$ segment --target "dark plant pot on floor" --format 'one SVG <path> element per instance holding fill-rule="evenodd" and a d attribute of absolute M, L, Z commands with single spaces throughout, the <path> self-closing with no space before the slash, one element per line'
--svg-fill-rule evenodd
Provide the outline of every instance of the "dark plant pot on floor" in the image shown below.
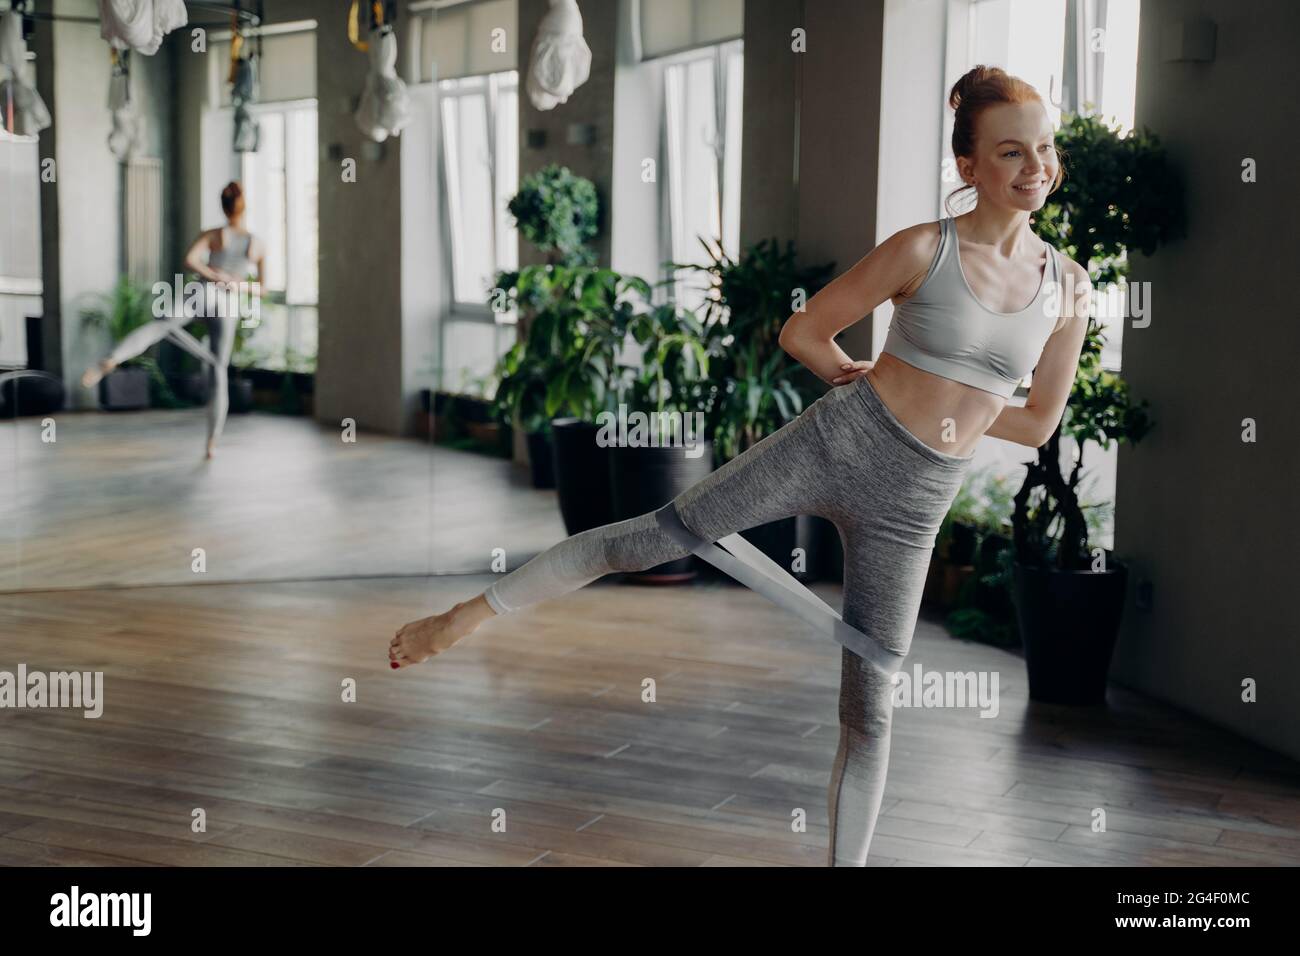
<path fill-rule="evenodd" d="M 532 487 L 536 489 L 551 489 L 556 487 L 554 464 L 553 441 L 547 432 L 530 432 L 525 435 L 531 472 Z"/>
<path fill-rule="evenodd" d="M 249 413 L 253 407 L 253 383 L 251 378 L 242 377 L 228 378 L 229 412 L 233 414 Z"/>
<path fill-rule="evenodd" d="M 596 439 L 601 426 L 572 417 L 552 419 L 554 473 L 560 509 L 568 536 L 609 523 L 612 519 L 612 491 L 610 477 L 609 448 L 598 445 Z"/>
<path fill-rule="evenodd" d="M 197 404 L 206 404 L 210 393 L 210 388 L 208 380 L 208 373 L 204 370 L 183 375 L 179 380 L 177 391 L 179 397 Z"/>
<path fill-rule="evenodd" d="M 802 582 L 817 580 L 827 576 L 826 536 L 836 532 L 833 524 L 818 516 L 810 515 L 796 515 L 743 530 L 743 536 L 794 577 Z M 796 564 L 795 548 L 802 549 L 803 559 L 802 567 Z"/>
<path fill-rule="evenodd" d="M 1025 651 L 1030 699 L 1041 702 L 1079 705 L 1104 704 L 1108 670 L 1124 606 L 1128 568 L 1106 552 L 1106 571 L 1060 571 L 1013 564 L 1013 590 L 1019 627 Z"/>
<path fill-rule="evenodd" d="M 132 367 L 115 369 L 103 377 L 99 384 L 99 397 L 101 408 L 108 410 L 132 410 L 150 407 L 150 377 L 147 369 Z"/>
<path fill-rule="evenodd" d="M 60 378 L 44 371 L 28 369 L 0 372 L 0 418 L 10 418 L 18 416 L 45 415 L 63 410 L 65 401 L 65 388 Z"/>
<path fill-rule="evenodd" d="M 612 497 L 612 521 L 623 520 L 656 510 L 712 472 L 713 450 L 712 442 L 705 440 L 694 451 L 702 451 L 697 457 L 688 457 L 684 447 L 613 447 L 609 448 Z M 627 576 L 636 580 L 651 583 L 669 583 L 691 579 L 695 576 L 694 557 L 688 555 Z"/>

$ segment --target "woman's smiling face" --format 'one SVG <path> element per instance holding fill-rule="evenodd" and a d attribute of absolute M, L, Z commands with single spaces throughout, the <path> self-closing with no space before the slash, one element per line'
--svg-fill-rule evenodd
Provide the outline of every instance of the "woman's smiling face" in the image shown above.
<path fill-rule="evenodd" d="M 1052 125 L 1041 102 L 1032 100 L 1017 104 L 1001 103 L 990 106 L 978 116 L 975 157 L 957 157 L 958 168 L 966 182 L 977 183 L 981 203 L 987 201 L 1016 210 L 1031 211 L 1041 207 L 1052 187 L 1059 165 L 1055 149 Z"/>

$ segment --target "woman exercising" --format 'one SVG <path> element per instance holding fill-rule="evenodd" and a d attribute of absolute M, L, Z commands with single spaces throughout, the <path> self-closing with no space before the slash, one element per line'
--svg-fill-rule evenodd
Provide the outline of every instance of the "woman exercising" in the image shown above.
<path fill-rule="evenodd" d="M 203 362 L 211 371 L 211 394 L 208 406 L 208 431 L 206 457 L 212 458 L 226 420 L 229 404 L 227 373 L 240 314 L 238 304 L 241 298 L 239 287 L 255 270 L 257 285 L 252 294 L 259 294 L 263 285 L 265 258 L 264 249 L 254 236 L 243 228 L 244 202 L 242 187 L 238 182 L 230 182 L 221 192 L 222 207 L 228 221 L 226 226 L 204 231 L 191 246 L 184 260 L 186 269 L 206 280 L 202 315 L 208 327 L 210 347 L 206 347 L 183 327 L 198 317 L 190 314 L 165 317 L 139 327 L 123 338 L 106 359 L 87 369 L 81 382 L 88 389 L 123 361 L 138 355 L 163 338 L 168 338 Z"/>
<path fill-rule="evenodd" d="M 405 667 L 448 649 L 489 618 L 562 594 L 609 573 L 639 571 L 690 554 L 692 542 L 712 542 L 750 527 L 798 514 L 817 514 L 837 524 L 845 555 L 842 621 L 866 636 L 869 654 L 842 649 L 839 741 L 828 795 L 829 865 L 865 865 L 885 783 L 892 716 L 891 678 L 910 648 L 929 562 L 941 522 L 960 487 L 980 436 L 989 435 L 1034 448 L 1046 442 L 1062 417 L 1084 340 L 1090 291 L 1087 272 L 1035 236 L 1028 221 L 1063 178 L 1049 116 L 1035 88 L 999 69 L 977 66 L 955 83 L 948 99 L 956 113 L 951 146 L 961 177 L 978 198 L 973 212 L 899 230 L 828 285 L 786 321 L 779 339 L 783 349 L 833 386 L 794 419 L 653 512 L 573 535 L 493 583 L 484 593 L 445 612 L 403 625 L 389 645 L 392 667 Z M 888 298 L 896 305 L 888 337 L 878 361 L 852 361 L 833 338 Z M 1034 378 L 1024 407 L 1007 405 L 1019 382 L 1032 369 Z"/>

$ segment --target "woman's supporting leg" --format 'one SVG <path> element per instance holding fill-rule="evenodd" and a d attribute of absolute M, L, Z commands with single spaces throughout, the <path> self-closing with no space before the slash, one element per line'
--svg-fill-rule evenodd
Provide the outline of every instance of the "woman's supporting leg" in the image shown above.
<path fill-rule="evenodd" d="M 897 657 L 899 667 L 910 649 L 937 530 L 960 484 L 962 471 L 945 465 L 937 469 L 900 447 L 895 455 L 882 445 L 876 455 L 881 480 L 861 484 L 857 514 L 842 516 L 840 527 L 845 551 L 843 620 Z M 894 686 L 891 671 L 877 667 L 846 649 L 842 652 L 839 709 L 840 734 L 828 791 L 829 859 L 830 866 L 865 866 L 883 796 L 890 751 Z"/>
<path fill-rule="evenodd" d="M 210 363 L 212 388 L 208 408 L 208 443 L 209 455 L 222 434 L 228 413 L 229 399 L 227 370 L 233 350 L 236 326 L 240 320 L 237 314 L 233 316 L 216 316 L 208 318 L 209 338 L 213 359 Z"/>

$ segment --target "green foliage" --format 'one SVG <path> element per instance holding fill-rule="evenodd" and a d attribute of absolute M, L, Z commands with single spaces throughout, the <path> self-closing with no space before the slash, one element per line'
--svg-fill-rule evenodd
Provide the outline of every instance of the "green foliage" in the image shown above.
<path fill-rule="evenodd" d="M 551 264 L 594 266 L 594 253 L 584 245 L 598 233 L 599 204 L 595 186 L 590 180 L 573 174 L 568 168 L 553 163 L 523 178 L 518 192 L 509 202 L 507 208 L 514 217 L 521 236 L 546 253 Z"/>
<path fill-rule="evenodd" d="M 705 274 L 711 286 L 704 309 L 702 337 L 710 357 L 705 416 L 707 432 L 713 437 L 718 461 L 729 460 L 794 418 L 819 394 L 813 386 L 798 383 L 796 379 L 808 380 L 808 372 L 778 346 L 781 327 L 794 310 L 794 290 L 803 290 L 805 302 L 826 284 L 834 269 L 834 263 L 805 267 L 798 265 L 792 240 L 782 248 L 776 238 L 764 239 L 744 250 L 737 261 L 727 256 L 716 243 L 702 242 L 710 260 L 704 265 L 668 263 L 673 269 Z"/>
<path fill-rule="evenodd" d="M 494 371 L 499 381 L 494 401 L 507 421 L 516 416 L 526 431 L 547 431 L 551 419 L 568 414 L 590 422 L 602 411 L 616 411 L 624 372 L 618 364 L 619 353 L 637 310 L 636 298 L 649 299 L 651 290 L 645 280 L 600 267 L 547 264 L 500 275 L 496 286 L 505 291 L 520 310 L 526 326 L 523 337 L 500 358 Z"/>
<path fill-rule="evenodd" d="M 694 314 L 668 302 L 639 313 L 633 317 L 629 327 L 630 335 L 644 349 L 640 368 L 627 368 L 628 375 L 622 381 L 627 387 L 621 394 L 630 407 L 636 410 L 687 414 L 702 410 L 707 385 L 710 362 L 702 324 Z"/>
<path fill-rule="evenodd" d="M 1034 219 L 1037 233 L 1086 269 L 1095 291 L 1104 290 L 1110 283 L 1126 279 L 1129 264 L 1126 250 L 1133 247 L 1148 256 L 1161 244 L 1186 235 L 1182 182 L 1155 136 L 1143 131 L 1121 136 L 1095 116 L 1066 115 L 1055 139 L 1065 158 L 1068 173 L 1062 185 Z M 1025 482 L 1014 498 L 1013 532 L 1017 559 L 1023 564 L 1074 570 L 1091 566 L 1089 539 L 1100 525 L 1084 511 L 1098 506 L 1081 504 L 1078 487 L 1087 440 L 1108 449 L 1113 441 L 1137 443 L 1153 428 L 1146 401 L 1135 401 L 1125 381 L 1100 364 L 1105 337 L 1095 317 L 1090 316 L 1076 376 L 1062 421 L 1028 468 Z M 1068 478 L 1060 468 L 1060 439 L 1066 433 L 1080 446 Z"/>
<path fill-rule="evenodd" d="M 152 293 L 145 285 L 134 282 L 128 275 L 121 275 L 109 293 L 91 296 L 79 311 L 85 327 L 104 330 L 115 345 L 134 330 L 154 320 Z M 147 363 L 137 358 L 126 361 L 123 365 L 146 365 Z"/>

